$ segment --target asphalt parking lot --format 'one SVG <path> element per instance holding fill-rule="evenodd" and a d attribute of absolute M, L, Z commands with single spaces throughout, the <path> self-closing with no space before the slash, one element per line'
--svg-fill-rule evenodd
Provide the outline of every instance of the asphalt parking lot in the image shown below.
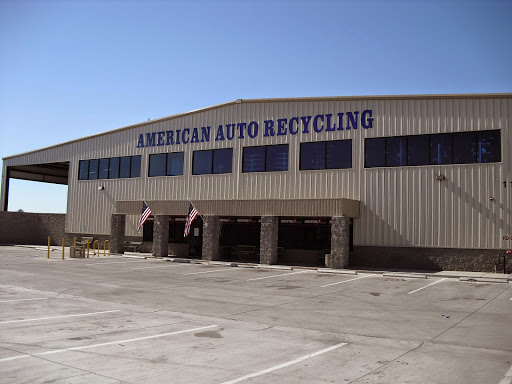
<path fill-rule="evenodd" d="M 44 249 L 0 246 L 0 383 L 376 383 L 512 383 L 512 283 L 474 282 L 439 276 L 417 278 L 369 273 L 345 274 L 321 273 L 307 269 L 272 269 L 237 267 L 111 256 L 61 260 L 56 251 L 49 260 Z"/>

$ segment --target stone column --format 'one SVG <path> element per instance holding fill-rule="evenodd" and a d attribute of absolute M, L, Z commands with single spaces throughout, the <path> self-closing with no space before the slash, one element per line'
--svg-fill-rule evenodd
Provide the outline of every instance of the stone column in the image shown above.
<path fill-rule="evenodd" d="M 122 254 L 124 253 L 125 233 L 125 228 L 126 214 L 111 214 L 111 226 L 110 247 L 111 253 L 115 253 Z"/>
<path fill-rule="evenodd" d="M 203 228 L 202 251 L 202 259 L 210 261 L 219 260 L 219 246 L 220 224 L 220 216 L 206 215 L 203 218 Z"/>
<path fill-rule="evenodd" d="M 168 256 L 169 225 L 169 215 L 154 215 L 153 240 L 153 255 L 157 257 L 163 257 Z"/>
<path fill-rule="evenodd" d="M 278 260 L 278 236 L 279 218 L 275 216 L 263 216 L 261 219 L 260 242 L 260 263 L 272 265 L 273 264 L 277 264 Z"/>
<path fill-rule="evenodd" d="M 330 268 L 339 269 L 347 268 L 349 264 L 349 228 L 350 218 L 345 216 L 338 217 L 332 217 L 331 222 L 331 251 L 329 263 Z"/>

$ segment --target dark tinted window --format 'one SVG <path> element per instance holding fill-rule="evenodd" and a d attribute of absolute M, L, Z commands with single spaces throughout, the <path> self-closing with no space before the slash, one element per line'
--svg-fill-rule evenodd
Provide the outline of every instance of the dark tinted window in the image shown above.
<path fill-rule="evenodd" d="M 108 178 L 109 168 L 109 158 L 99 159 L 99 166 L 98 179 L 106 179 Z"/>
<path fill-rule="evenodd" d="M 79 180 L 86 180 L 88 179 L 89 169 L 89 161 L 87 160 L 81 160 L 79 163 Z"/>
<path fill-rule="evenodd" d="M 495 130 L 493 131 L 483 131 L 477 132 L 477 141 L 476 145 L 477 155 L 477 162 L 482 163 L 501 162 L 501 149 L 500 130 Z"/>
<path fill-rule="evenodd" d="M 258 146 L 256 147 L 245 147 L 243 150 L 243 166 L 242 172 L 246 173 L 251 172 L 265 172 L 265 152 L 266 154 L 265 146 Z"/>
<path fill-rule="evenodd" d="M 325 142 L 314 142 L 312 143 L 301 143 L 300 148 L 300 170 L 312 170 L 325 169 L 325 148 L 326 150 Z"/>
<path fill-rule="evenodd" d="M 218 149 L 214 150 L 213 157 L 213 173 L 215 174 L 232 173 L 232 162 L 233 148 L 228 148 L 226 149 Z"/>
<path fill-rule="evenodd" d="M 386 139 L 386 166 L 407 166 L 407 137 L 390 137 Z"/>
<path fill-rule="evenodd" d="M 417 165 L 428 165 L 430 157 L 429 144 L 429 135 L 417 135 L 413 136 L 407 136 L 408 149 L 407 151 L 408 165 L 414 166 Z"/>
<path fill-rule="evenodd" d="M 447 164 L 452 164 L 452 134 L 435 134 L 430 136 L 430 163 L 434 165 Z"/>
<path fill-rule="evenodd" d="M 352 168 L 352 140 L 342 140 L 340 141 L 332 141 L 326 143 L 326 169 L 339 169 Z"/>
<path fill-rule="evenodd" d="M 120 159 L 116 157 L 117 158 L 112 158 L 110 159 L 109 172 L 109 177 L 110 179 L 114 179 L 119 178 L 119 173 Z"/>
<path fill-rule="evenodd" d="M 168 153 L 167 156 L 167 170 L 166 174 L 169 176 L 174 176 L 183 175 L 184 157 L 184 153 L 182 152 L 178 152 L 176 153 Z"/>
<path fill-rule="evenodd" d="M 386 155 L 385 146 L 385 138 L 370 138 L 365 140 L 365 167 L 376 167 L 385 166 L 385 159 Z"/>
<path fill-rule="evenodd" d="M 458 164 L 476 163 L 476 132 L 461 132 L 459 133 L 453 133 L 453 163 Z"/>
<path fill-rule="evenodd" d="M 288 143 L 283 145 L 275 145 L 266 147 L 266 171 L 284 171 L 288 170 Z"/>
<path fill-rule="evenodd" d="M 130 177 L 131 161 L 131 157 L 123 157 L 121 158 L 120 159 L 120 178 L 128 178 Z"/>
<path fill-rule="evenodd" d="M 94 159 L 89 161 L 89 180 L 94 180 L 98 178 L 98 165 L 99 161 L 98 159 Z"/>
<path fill-rule="evenodd" d="M 149 156 L 149 175 L 150 177 L 161 176 L 165 176 L 166 174 L 166 154 L 153 154 Z"/>
<path fill-rule="evenodd" d="M 141 167 L 141 157 L 140 155 L 138 156 L 132 156 L 131 159 L 131 170 L 130 177 L 140 177 Z"/>
<path fill-rule="evenodd" d="M 501 147 L 500 130 L 463 132 L 397 137 L 370 139 L 365 139 L 365 167 L 385 166 L 403 166 L 455 164 L 465 164 L 497 162 L 501 162 Z M 385 152 L 385 160 L 383 157 Z"/>
<path fill-rule="evenodd" d="M 193 156 L 193 175 L 209 174 L 213 173 L 212 172 L 212 150 L 205 150 L 201 151 L 194 151 Z"/>

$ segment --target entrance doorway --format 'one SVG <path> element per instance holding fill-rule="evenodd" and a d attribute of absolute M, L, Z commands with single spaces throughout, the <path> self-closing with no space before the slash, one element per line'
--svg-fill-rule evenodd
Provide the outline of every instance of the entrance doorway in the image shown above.
<path fill-rule="evenodd" d="M 261 224 L 259 217 L 239 217 L 233 218 L 226 217 L 220 219 L 221 223 L 220 238 L 219 237 L 220 254 L 221 260 L 232 261 L 255 263 L 259 263 L 260 237 Z"/>

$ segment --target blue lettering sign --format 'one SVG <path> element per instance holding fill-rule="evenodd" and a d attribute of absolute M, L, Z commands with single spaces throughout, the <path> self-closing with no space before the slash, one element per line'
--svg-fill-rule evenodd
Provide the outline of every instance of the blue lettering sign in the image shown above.
<path fill-rule="evenodd" d="M 302 134 L 310 134 L 310 124 L 316 133 L 359 129 L 359 124 L 365 129 L 373 128 L 373 110 L 369 109 L 362 112 L 357 111 L 337 112 L 337 122 L 333 118 L 333 114 L 318 114 L 314 116 L 296 116 L 289 118 L 281 118 L 264 120 L 264 137 L 285 136 L 289 134 L 297 135 L 302 127 Z M 210 142 L 210 126 L 196 128 L 198 127 L 144 133 L 138 133 L 137 148 L 171 145 L 203 143 Z M 215 136 L 215 141 L 233 140 L 236 134 L 238 139 L 245 139 L 247 134 L 252 140 L 259 135 L 259 125 L 257 121 L 241 122 L 218 125 Z"/>

